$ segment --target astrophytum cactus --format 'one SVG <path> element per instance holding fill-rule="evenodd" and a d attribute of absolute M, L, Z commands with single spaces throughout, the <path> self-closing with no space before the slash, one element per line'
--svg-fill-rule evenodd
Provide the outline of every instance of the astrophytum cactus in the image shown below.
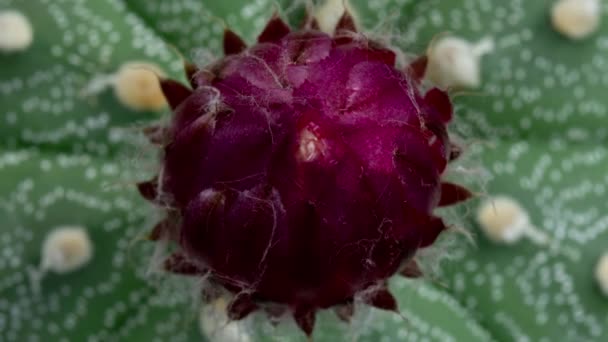
<path fill-rule="evenodd" d="M 224 31 L 224 58 L 202 68 L 186 65 L 192 89 L 172 80 L 161 80 L 161 86 L 174 113 L 169 126 L 148 128 L 149 139 L 162 146 L 161 170 L 156 178 L 138 185 L 142 195 L 167 211 L 167 216 L 151 233 L 152 240 L 172 240 L 180 248 L 163 263 L 173 273 L 206 276 L 213 289 L 205 289 L 207 298 L 221 288 L 234 296 L 227 310 L 231 319 L 237 320 L 260 308 L 272 315 L 289 311 L 305 334 L 312 334 L 317 309 L 335 307 L 342 316 L 347 316 L 356 296 L 366 303 L 382 309 L 397 311 L 397 303 L 385 285 L 388 278 L 398 272 L 413 278 L 421 274 L 414 258 L 417 250 L 431 245 L 447 225 L 432 213 L 436 207 L 450 205 L 467 199 L 472 194 L 461 186 L 441 181 L 449 161 L 457 157 L 460 150 L 450 142 L 446 126 L 453 116 L 448 94 L 434 87 L 424 93 L 420 82 L 427 62 L 424 56 L 401 69 L 396 66 L 396 52 L 358 32 L 350 14 L 344 13 L 331 36 L 320 31 L 315 20 L 308 15 L 301 29 L 293 30 L 275 14 L 250 48 L 231 30 Z"/>

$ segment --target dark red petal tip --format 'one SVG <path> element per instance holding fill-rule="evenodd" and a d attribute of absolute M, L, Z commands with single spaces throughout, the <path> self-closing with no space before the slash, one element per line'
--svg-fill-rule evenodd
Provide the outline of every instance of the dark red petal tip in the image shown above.
<path fill-rule="evenodd" d="M 194 76 L 197 72 L 198 70 L 197 66 L 190 62 L 186 60 L 184 60 L 184 71 L 189 82 L 194 89 L 197 85 L 193 82 Z"/>
<path fill-rule="evenodd" d="M 277 42 L 285 36 L 290 33 L 290 29 L 288 25 L 283 21 L 276 12 L 269 21 L 264 29 L 258 38 L 258 42 L 262 43 L 271 42 Z"/>
<path fill-rule="evenodd" d="M 152 229 L 148 235 L 148 239 L 152 241 L 156 241 L 166 238 L 164 237 L 168 235 L 169 226 L 170 222 L 168 219 L 164 219 L 156 224 L 153 229 Z"/>
<path fill-rule="evenodd" d="M 447 182 L 441 183 L 441 197 L 438 206 L 448 206 L 456 204 L 470 199 L 473 195 L 469 190 L 459 185 Z"/>
<path fill-rule="evenodd" d="M 307 336 L 311 336 L 314 328 L 316 317 L 316 313 L 314 309 L 296 309 L 293 315 L 295 321 L 298 326 Z"/>
<path fill-rule="evenodd" d="M 419 247 L 422 248 L 426 247 L 434 243 L 440 233 L 447 229 L 446 225 L 441 218 L 437 217 L 431 217 L 427 223 L 423 228 L 424 229 L 420 240 Z"/>
<path fill-rule="evenodd" d="M 337 33 L 341 31 L 346 31 L 357 32 L 356 24 L 355 23 L 354 19 L 350 13 L 346 10 L 338 22 L 336 26 L 335 31 Z"/>
<path fill-rule="evenodd" d="M 453 161 L 458 159 L 462 154 L 462 147 L 453 143 L 451 143 L 449 157 L 449 161 Z"/>
<path fill-rule="evenodd" d="M 161 88 L 170 107 L 173 109 L 177 108 L 184 100 L 192 94 L 192 90 L 191 90 L 179 82 L 169 79 L 165 79 L 160 81 Z"/>
<path fill-rule="evenodd" d="M 401 275 L 404 277 L 409 278 L 419 278 L 423 276 L 423 274 L 416 260 L 412 259 L 405 263 L 405 264 L 399 273 Z"/>
<path fill-rule="evenodd" d="M 432 106 L 432 108 L 436 110 L 439 115 L 444 123 L 451 121 L 453 112 L 453 108 L 451 100 L 446 92 L 438 88 L 433 88 L 427 92 L 424 99 L 426 103 Z"/>
<path fill-rule="evenodd" d="M 191 276 L 204 274 L 205 270 L 196 265 L 187 259 L 182 253 L 176 252 L 168 257 L 164 262 L 164 269 L 169 272 L 180 275 L 186 275 Z"/>
<path fill-rule="evenodd" d="M 225 55 L 229 55 L 238 54 L 242 52 L 248 47 L 241 37 L 237 35 L 234 31 L 225 28 L 223 39 L 223 47 Z"/>
<path fill-rule="evenodd" d="M 240 320 L 246 317 L 250 314 L 258 309 L 258 306 L 253 300 L 249 294 L 237 294 L 228 306 L 227 311 L 229 320 Z"/>
<path fill-rule="evenodd" d="M 419 57 L 413 61 L 408 65 L 406 69 L 406 73 L 414 80 L 419 83 L 425 76 L 428 63 L 428 57 L 425 55 Z"/>
<path fill-rule="evenodd" d="M 300 26 L 303 29 L 307 29 L 318 30 L 319 26 L 318 22 L 314 16 L 312 7 L 313 6 L 307 5 L 305 9 L 304 19 L 303 20 Z"/>
<path fill-rule="evenodd" d="M 380 288 L 369 295 L 365 300 L 366 303 L 370 305 L 379 309 L 390 311 L 398 312 L 398 305 L 396 300 L 387 288 Z"/>
<path fill-rule="evenodd" d="M 158 186 L 158 181 L 156 177 L 151 180 L 143 182 L 138 183 L 137 186 L 139 192 L 141 196 L 147 200 L 152 202 L 156 202 L 158 199 L 158 194 L 157 190 Z"/>

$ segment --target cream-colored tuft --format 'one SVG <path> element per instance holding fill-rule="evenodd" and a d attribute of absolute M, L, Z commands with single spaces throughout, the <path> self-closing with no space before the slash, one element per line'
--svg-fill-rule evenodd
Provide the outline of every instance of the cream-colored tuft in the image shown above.
<path fill-rule="evenodd" d="M 596 32 L 600 24 L 601 14 L 601 5 L 599 0 L 559 0 L 551 7 L 551 19 L 554 29 L 563 35 L 571 39 L 583 39 Z"/>
<path fill-rule="evenodd" d="M 494 49 L 494 45 L 492 40 L 488 38 L 483 39 L 475 44 L 458 37 L 444 37 L 435 43 L 429 48 L 428 55 L 428 65 L 426 74 L 428 79 L 437 86 L 444 89 L 451 88 L 476 88 L 480 86 L 481 82 L 481 57 Z"/>
<path fill-rule="evenodd" d="M 22 51 L 28 48 L 33 41 L 33 29 L 31 24 L 27 17 L 26 17 L 20 12 L 13 10 L 7 10 L 3 11 L 0 11 L 0 51 L 9 52 L 15 52 Z"/>
<path fill-rule="evenodd" d="M 608 252 L 600 257 L 596 266 L 595 271 L 595 277 L 598 284 L 603 293 L 608 297 Z"/>
<path fill-rule="evenodd" d="M 212 342 L 248 342 L 252 341 L 252 337 L 247 331 L 242 321 L 229 321 L 226 310 L 228 304 L 224 298 L 219 298 L 212 302 L 204 305 L 201 310 L 200 317 L 200 328 L 203 334 Z"/>
<path fill-rule="evenodd" d="M 518 202 L 513 199 L 508 197 L 500 196 L 501 197 L 490 198 L 481 204 L 477 212 L 477 220 L 486 236 L 495 242 L 507 244 L 512 244 L 518 241 L 526 235 L 531 226 L 528 214 L 521 206 Z"/>
<path fill-rule="evenodd" d="M 90 261 L 93 255 L 93 246 L 87 232 L 83 227 L 70 226 L 56 228 L 48 234 L 43 244 L 41 266 L 42 271 L 52 271 L 58 273 L 66 273 L 74 271 L 82 267 Z"/>
<path fill-rule="evenodd" d="M 334 33 L 335 28 L 340 19 L 343 15 L 345 11 L 345 7 L 353 18 L 357 27 L 358 27 L 357 23 L 359 22 L 357 13 L 351 4 L 349 0 L 326 0 L 324 3 L 316 8 L 314 15 L 322 32 L 330 34 Z"/>
<path fill-rule="evenodd" d="M 167 103 L 159 82 L 159 77 L 164 77 L 164 73 L 157 65 L 145 62 L 129 62 L 122 65 L 115 76 L 114 83 L 114 90 L 117 97 L 123 105 L 131 109 L 139 111 L 158 111 L 164 109 Z"/>

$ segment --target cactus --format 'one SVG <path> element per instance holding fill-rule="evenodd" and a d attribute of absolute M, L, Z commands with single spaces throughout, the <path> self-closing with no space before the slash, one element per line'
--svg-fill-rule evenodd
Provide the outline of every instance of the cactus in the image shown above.
<path fill-rule="evenodd" d="M 481 58 L 481 81 L 479 89 L 453 91 L 455 108 L 453 132 L 461 137 L 466 151 L 452 177 L 466 182 L 481 195 L 479 199 L 449 212 L 475 239 L 474 245 L 459 236 L 442 240 L 447 257 L 427 279 L 393 278 L 389 284 L 399 303 L 401 315 L 364 308 L 346 325 L 329 312 L 321 312 L 313 337 L 317 341 L 336 341 L 346 336 L 362 341 L 449 341 L 534 340 L 599 341 L 608 338 L 608 304 L 594 277 L 594 266 L 607 247 L 605 169 L 608 164 L 605 93 L 608 64 L 604 61 L 606 26 L 591 36 L 574 41 L 560 35 L 551 25 L 550 10 L 554 1 L 484 0 L 352 0 L 359 24 L 373 35 L 391 38 L 392 45 L 417 55 L 425 52 L 429 42 L 450 34 L 475 43 L 489 36 L 495 43 L 493 51 Z M 167 76 L 183 80 L 181 51 L 189 58 L 210 62 L 209 52 L 220 51 L 221 34 L 226 25 L 251 41 L 277 7 L 272 1 L 252 1 L 39 0 L 0 0 L 0 10 L 19 10 L 33 25 L 33 42 L 25 51 L 0 52 L 0 223 L 0 340 L 115 340 L 136 341 L 161 340 L 194 341 L 209 339 L 200 333 L 198 307 L 187 292 L 194 287 L 190 280 L 157 274 L 149 257 L 154 251 L 145 234 L 158 218 L 138 195 L 133 184 L 155 173 L 154 152 L 143 144 L 140 128 L 162 119 L 163 113 L 130 110 L 118 101 L 111 89 L 113 77 L 126 62 L 145 61 L 159 66 Z M 507 195 L 518 200 L 537 229 L 548 238 L 545 243 L 523 240 L 505 246 L 487 238 L 472 213 L 486 195 Z M 46 273 L 37 278 L 43 240 L 54 227 L 66 225 L 86 226 L 94 246 L 92 260 L 80 269 L 64 274 Z M 242 324 L 253 341 L 303 341 L 307 340 L 290 321 L 275 327 L 259 315 Z M 281 12 L 293 22 L 302 17 L 303 3 L 280 1 Z"/>

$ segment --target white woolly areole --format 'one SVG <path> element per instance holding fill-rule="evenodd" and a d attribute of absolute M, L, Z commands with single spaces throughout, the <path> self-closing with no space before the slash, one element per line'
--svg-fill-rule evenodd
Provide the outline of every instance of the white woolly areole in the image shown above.
<path fill-rule="evenodd" d="M 600 257 L 596 266 L 595 271 L 595 277 L 598 284 L 603 293 L 608 297 L 608 253 L 606 253 Z"/>
<path fill-rule="evenodd" d="M 330 34 L 334 33 L 337 24 L 344 13 L 346 9 L 353 18 L 357 27 L 358 20 L 358 16 L 352 5 L 350 4 L 349 0 L 326 0 L 323 4 L 317 7 L 314 15 L 319 25 L 320 30 L 326 33 Z"/>
<path fill-rule="evenodd" d="M 33 30 L 30 21 L 20 12 L 13 10 L 8 10 L 4 11 L 0 11 L 0 51 L 9 52 L 13 52 L 25 50 L 30 46 L 33 40 Z"/>
<path fill-rule="evenodd" d="M 201 309 L 199 322 L 202 333 L 209 338 L 210 341 L 215 342 L 248 342 L 252 341 L 252 338 L 240 321 L 229 321 L 226 310 L 227 306 L 227 301 L 223 298 L 219 298 L 212 302 L 207 304 Z"/>
<path fill-rule="evenodd" d="M 485 38 L 475 44 L 458 37 L 446 37 L 441 39 L 432 45 L 427 53 L 428 57 L 428 64 L 426 74 L 427 78 L 437 86 L 441 88 L 475 88 L 480 86 L 481 82 L 480 70 L 481 64 L 481 57 L 494 49 L 493 41 L 489 38 Z"/>
<path fill-rule="evenodd" d="M 477 220 L 486 236 L 495 242 L 507 244 L 512 244 L 518 241 L 523 237 L 527 235 L 532 226 L 527 212 L 521 206 L 518 202 L 511 198 L 503 196 L 488 199 L 481 204 L 477 212 Z"/>
<path fill-rule="evenodd" d="M 117 97 L 122 104 L 131 109 L 139 111 L 158 111 L 166 107 L 166 100 L 159 83 L 159 78 L 164 76 L 162 69 L 158 66 L 154 64 L 146 62 L 127 62 L 121 66 L 113 81 L 114 91 Z"/>
<path fill-rule="evenodd" d="M 58 273 L 67 273 L 79 269 L 91 260 L 93 253 L 93 246 L 86 230 L 82 227 L 59 227 L 50 232 L 46 237 L 42 247 L 41 271 L 49 270 Z"/>
<path fill-rule="evenodd" d="M 551 19 L 554 29 L 563 35 L 571 39 L 583 39 L 596 32 L 600 24 L 601 14 L 601 5 L 599 0 L 559 0 L 551 7 Z"/>

